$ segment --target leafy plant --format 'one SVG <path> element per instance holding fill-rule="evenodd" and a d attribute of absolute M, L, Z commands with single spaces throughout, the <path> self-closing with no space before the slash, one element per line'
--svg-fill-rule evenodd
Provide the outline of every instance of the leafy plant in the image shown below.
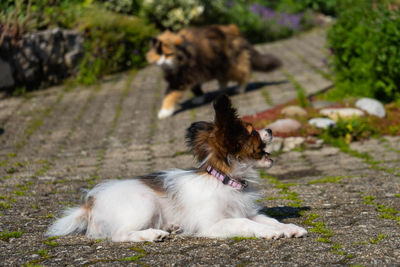
<path fill-rule="evenodd" d="M 205 20 L 205 17 L 210 17 L 214 13 L 219 13 L 224 3 L 224 0 L 215 0 L 211 1 L 203 0 L 144 0 L 142 4 L 141 16 L 145 18 L 150 22 L 154 22 L 160 29 L 170 29 L 176 31 L 191 24 L 195 24 Z M 208 24 L 213 22 L 211 21 L 205 21 Z"/>
<path fill-rule="evenodd" d="M 157 31 L 153 25 L 146 25 L 144 21 L 138 18 L 115 13 L 95 5 L 89 9 L 85 10 L 79 22 L 78 28 L 85 33 L 86 38 L 85 47 L 85 54 L 83 58 L 77 80 L 84 84 L 90 84 L 94 82 L 103 75 L 112 73 L 134 67 L 137 68 L 142 67 L 145 63 L 145 53 L 147 52 L 149 40 L 152 36 L 156 35 Z"/>
<path fill-rule="evenodd" d="M 24 233 L 21 231 L 13 231 L 9 232 L 7 231 L 3 231 L 5 232 L 0 232 L 0 239 L 7 242 L 10 240 L 8 239 L 14 238 L 18 238 Z"/>
<path fill-rule="evenodd" d="M 400 97 L 400 50 L 398 45 L 400 42 L 400 14 L 394 6 L 388 4 L 392 1 L 365 1 L 347 0 L 341 2 L 338 20 L 328 33 L 328 41 L 333 55 L 332 59 L 333 67 L 335 74 L 335 83 L 336 87 L 330 95 L 338 98 L 351 95 L 374 97 L 388 102 L 392 100 Z"/>
<path fill-rule="evenodd" d="M 142 1 L 138 0 L 98 0 L 98 2 L 103 3 L 106 8 L 112 11 L 128 15 L 138 15 L 140 10 L 141 4 Z"/>
<path fill-rule="evenodd" d="M 343 140 L 345 143 L 349 144 L 350 142 L 365 139 L 375 133 L 375 129 L 372 128 L 367 120 L 362 118 L 352 117 L 354 118 L 346 119 L 339 118 L 335 126 L 329 128 L 322 134 L 325 140 L 329 140 L 328 136 L 339 139 Z"/>

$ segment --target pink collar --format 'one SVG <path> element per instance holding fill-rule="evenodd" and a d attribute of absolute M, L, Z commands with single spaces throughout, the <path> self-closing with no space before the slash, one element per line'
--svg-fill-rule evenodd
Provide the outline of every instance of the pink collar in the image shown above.
<path fill-rule="evenodd" d="M 206 170 L 208 171 L 206 172 L 213 176 L 219 180 L 224 184 L 230 185 L 232 187 L 236 189 L 241 189 L 239 190 L 246 188 L 247 186 L 248 185 L 246 181 L 241 181 L 239 182 L 233 179 L 227 175 L 219 172 L 213 168 L 209 165 Z"/>

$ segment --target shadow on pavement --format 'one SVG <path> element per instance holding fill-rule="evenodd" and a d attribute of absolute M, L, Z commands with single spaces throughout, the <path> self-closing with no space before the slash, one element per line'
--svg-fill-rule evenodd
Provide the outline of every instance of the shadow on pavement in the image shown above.
<path fill-rule="evenodd" d="M 305 177 L 311 177 L 320 176 L 322 175 L 322 171 L 310 168 L 311 169 L 307 169 L 291 171 L 279 174 L 274 174 L 273 176 L 277 178 L 279 180 L 293 180 Z"/>
<path fill-rule="evenodd" d="M 180 104 L 180 108 L 174 112 L 174 115 L 184 111 L 202 106 L 209 105 L 218 95 L 222 93 L 222 91 L 218 90 L 214 90 L 216 91 L 205 93 L 204 95 L 204 99 L 203 103 L 198 104 L 194 104 L 191 99 L 187 100 L 184 102 Z M 283 84 L 289 82 L 286 80 L 282 80 L 284 81 L 270 82 L 250 82 L 246 88 L 246 92 L 249 92 L 261 89 L 262 87 Z M 233 96 L 234 95 L 239 94 L 236 90 L 237 86 L 232 86 L 227 89 L 226 92 L 229 96 Z"/>
<path fill-rule="evenodd" d="M 260 210 L 261 213 L 279 220 L 289 218 L 296 218 L 301 217 L 301 216 L 300 212 L 310 210 L 310 207 L 293 207 L 285 206 L 283 207 L 277 207 L 269 208 L 265 207 Z"/>

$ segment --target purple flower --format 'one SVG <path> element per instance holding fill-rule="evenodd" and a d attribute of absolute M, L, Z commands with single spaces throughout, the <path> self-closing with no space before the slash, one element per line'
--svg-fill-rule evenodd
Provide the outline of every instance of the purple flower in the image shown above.
<path fill-rule="evenodd" d="M 276 12 L 273 10 L 269 8 L 267 8 L 257 3 L 250 6 L 250 11 L 264 19 L 266 23 L 275 23 L 279 26 L 290 29 L 290 30 L 297 31 L 301 30 L 301 22 L 303 17 L 303 13 L 295 14 L 289 14 L 281 12 Z"/>
<path fill-rule="evenodd" d="M 233 7 L 234 5 L 234 1 L 231 0 L 226 2 L 226 7 L 229 8 Z"/>

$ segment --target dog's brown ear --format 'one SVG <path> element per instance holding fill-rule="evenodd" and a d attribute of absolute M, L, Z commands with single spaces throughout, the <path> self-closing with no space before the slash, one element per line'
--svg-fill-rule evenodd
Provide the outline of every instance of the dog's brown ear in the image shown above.
<path fill-rule="evenodd" d="M 230 122 L 236 120 L 237 118 L 237 109 L 233 108 L 232 104 L 230 100 L 226 94 L 225 94 L 218 96 L 214 102 L 215 118 L 215 123 L 218 128 L 222 128 L 226 127 L 228 121 Z"/>
<path fill-rule="evenodd" d="M 242 121 L 238 118 L 237 111 L 232 105 L 230 100 L 227 95 L 220 95 L 214 103 L 215 117 L 215 124 L 217 128 L 218 139 L 223 141 L 224 147 L 231 153 L 235 153 L 240 151 L 242 145 L 246 139 L 245 139 L 248 135 L 247 129 L 243 126 Z"/>
<path fill-rule="evenodd" d="M 198 159 L 201 161 L 207 157 L 209 152 L 207 144 L 208 139 L 211 133 L 214 129 L 214 124 L 210 122 L 199 121 L 191 124 L 191 126 L 187 129 L 186 134 L 186 143 Z"/>

